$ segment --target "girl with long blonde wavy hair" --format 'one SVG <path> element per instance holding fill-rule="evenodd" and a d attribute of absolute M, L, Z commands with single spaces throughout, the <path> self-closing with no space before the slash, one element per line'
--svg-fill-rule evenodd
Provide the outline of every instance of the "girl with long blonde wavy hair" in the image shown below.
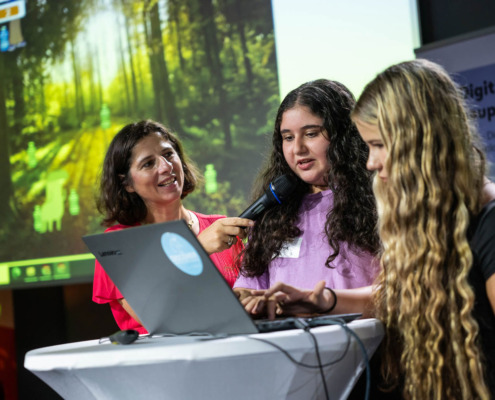
<path fill-rule="evenodd" d="M 404 397 L 414 399 L 490 399 L 488 382 L 493 380 L 493 370 L 489 377 L 484 377 L 485 346 L 492 347 L 494 323 L 493 306 L 483 285 L 476 281 L 482 257 L 476 257 L 479 248 L 473 239 L 473 222 L 482 209 L 485 160 L 478 146 L 476 132 L 471 122 L 460 90 L 440 66 L 425 60 L 415 60 L 390 67 L 368 84 L 353 110 L 353 119 L 370 149 L 368 169 L 377 171 L 374 187 L 379 211 L 379 233 L 383 248 L 380 273 L 374 297 L 377 317 L 386 325 L 385 376 L 393 387 L 402 377 Z M 491 283 L 494 284 L 495 257 L 485 268 L 491 272 Z M 491 243 L 495 245 L 495 227 L 491 221 Z"/>
<path fill-rule="evenodd" d="M 389 67 L 367 85 L 355 106 L 351 116 L 369 149 L 367 168 L 375 172 L 374 189 L 378 212 L 378 230 L 381 243 L 381 269 L 375 285 L 356 289 L 327 291 L 323 281 L 318 283 L 313 290 L 302 290 L 279 282 L 263 293 L 266 298 L 283 305 L 283 314 L 290 314 L 291 310 L 319 311 L 332 306 L 334 313 L 363 312 L 365 316 L 375 316 L 384 322 L 385 330 L 382 363 L 384 381 L 389 390 L 399 390 L 405 399 L 495 399 L 495 185 L 485 178 L 485 157 L 478 143 L 477 133 L 460 89 L 440 65 L 424 60 L 413 60 Z"/>

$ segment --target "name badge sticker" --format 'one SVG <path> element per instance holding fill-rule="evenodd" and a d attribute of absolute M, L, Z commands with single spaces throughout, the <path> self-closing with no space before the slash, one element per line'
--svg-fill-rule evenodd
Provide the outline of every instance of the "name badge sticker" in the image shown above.
<path fill-rule="evenodd" d="M 282 248 L 280 254 L 279 258 L 299 258 L 301 246 L 302 244 L 302 237 L 299 237 L 290 242 L 285 243 Z"/>

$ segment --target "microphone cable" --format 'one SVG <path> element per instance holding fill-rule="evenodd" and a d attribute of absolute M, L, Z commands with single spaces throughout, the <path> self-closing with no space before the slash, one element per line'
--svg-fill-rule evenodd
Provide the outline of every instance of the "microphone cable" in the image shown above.
<path fill-rule="evenodd" d="M 317 365 L 308 364 L 298 361 L 287 351 L 277 344 L 262 338 L 247 336 L 251 339 L 265 343 L 277 349 L 283 354 L 294 364 L 301 367 L 311 369 L 318 369 L 321 376 L 326 399 L 330 400 L 328 389 L 325 378 L 323 369 L 327 367 L 335 364 L 343 360 L 347 354 L 351 343 L 351 336 L 355 339 L 359 346 L 364 360 L 366 371 L 366 383 L 365 400 L 369 400 L 370 385 L 371 383 L 369 358 L 364 344 L 357 334 L 353 330 L 349 328 L 344 320 L 338 319 L 326 321 L 327 325 L 337 325 L 343 328 L 347 337 L 345 348 L 342 354 L 336 359 L 326 363 L 322 363 L 317 339 L 311 331 L 311 327 L 302 318 L 298 318 L 295 320 L 298 327 L 308 333 L 313 343 L 317 360 Z"/>

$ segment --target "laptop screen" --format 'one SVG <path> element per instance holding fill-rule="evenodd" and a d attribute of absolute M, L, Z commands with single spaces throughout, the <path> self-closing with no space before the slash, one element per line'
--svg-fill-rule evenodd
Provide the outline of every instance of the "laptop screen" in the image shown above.
<path fill-rule="evenodd" d="M 232 290 L 215 266 L 193 233 L 182 220 L 146 225 L 107 233 L 84 236 L 83 240 L 120 291 L 150 334 L 188 334 L 192 333 L 227 334 L 246 334 L 259 332 L 251 318 L 245 311 Z"/>

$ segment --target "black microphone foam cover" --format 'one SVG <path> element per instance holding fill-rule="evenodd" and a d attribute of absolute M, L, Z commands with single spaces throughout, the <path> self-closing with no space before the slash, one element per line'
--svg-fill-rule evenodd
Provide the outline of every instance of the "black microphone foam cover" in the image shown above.
<path fill-rule="evenodd" d="M 281 204 L 297 187 L 297 181 L 294 177 L 287 175 L 283 175 L 278 177 L 272 182 L 269 185 L 264 194 L 243 212 L 239 217 L 255 220 L 268 209 L 274 206 Z"/>
<path fill-rule="evenodd" d="M 275 179 L 271 185 L 272 190 L 281 202 L 296 189 L 297 185 L 297 181 L 293 177 L 289 175 L 281 175 Z M 267 192 L 271 189 L 268 187 Z"/>

